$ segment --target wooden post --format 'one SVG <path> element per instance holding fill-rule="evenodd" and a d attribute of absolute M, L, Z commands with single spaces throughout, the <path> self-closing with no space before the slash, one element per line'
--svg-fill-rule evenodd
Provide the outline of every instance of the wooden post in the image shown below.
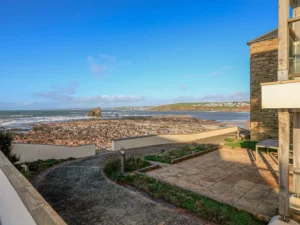
<path fill-rule="evenodd" d="M 294 196 L 298 198 L 300 197 L 300 173 L 299 175 L 300 169 L 300 112 L 298 111 L 299 112 L 294 112 L 293 123 L 293 167 L 294 171 L 293 178 L 294 191 L 295 195 Z"/>
<path fill-rule="evenodd" d="M 288 58 L 289 58 L 288 54 L 289 46 L 288 47 L 289 41 L 288 21 L 289 17 L 289 0 L 279 0 L 279 10 L 278 31 L 279 44 L 278 51 L 278 72 L 279 72 L 278 76 L 278 80 L 288 80 Z M 280 72 L 281 73 L 284 72 L 284 76 L 280 76 Z"/>
<path fill-rule="evenodd" d="M 288 220 L 289 214 L 289 163 L 290 129 L 290 115 L 288 111 L 286 110 L 280 110 L 278 114 L 279 126 L 279 147 L 278 151 L 279 165 L 279 213 L 284 221 Z"/>
<path fill-rule="evenodd" d="M 279 147 L 278 151 L 279 171 L 279 213 L 282 220 L 287 221 L 289 214 L 289 157 L 290 135 L 290 115 L 288 111 L 283 109 L 278 111 L 279 133 Z M 278 20 L 278 36 L 279 40 L 278 53 L 278 81 L 290 79 L 288 75 L 289 61 L 289 30 L 288 26 L 289 12 L 290 0 L 278 0 L 279 6 L 278 11 L 279 15 Z"/>

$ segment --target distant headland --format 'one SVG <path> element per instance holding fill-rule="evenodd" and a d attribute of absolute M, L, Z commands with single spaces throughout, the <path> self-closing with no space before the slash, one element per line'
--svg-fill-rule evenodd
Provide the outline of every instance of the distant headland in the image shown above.
<path fill-rule="evenodd" d="M 246 112 L 250 111 L 250 102 L 246 102 L 242 101 L 244 102 L 211 102 L 189 103 L 181 103 L 169 104 L 158 106 L 151 106 L 129 107 L 121 107 L 113 108 L 116 110 L 123 110 L 130 111 L 134 110 L 149 111 L 209 111 L 240 112 Z"/>

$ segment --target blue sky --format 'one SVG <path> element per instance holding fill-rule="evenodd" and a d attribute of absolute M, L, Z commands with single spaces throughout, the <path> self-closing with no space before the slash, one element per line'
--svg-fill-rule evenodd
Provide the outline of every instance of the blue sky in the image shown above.
<path fill-rule="evenodd" d="M 144 105 L 155 105 L 178 102 L 219 101 L 249 100 L 249 49 L 246 42 L 277 27 L 277 0 L 230 0 L 215 1 L 199 0 L 195 1 L 187 0 L 154 0 L 66 1 L 62 0 L 42 1 L 1 0 L 0 13 L 0 109 L 80 108 L 86 108 L 96 106 L 109 107 L 113 106 Z"/>

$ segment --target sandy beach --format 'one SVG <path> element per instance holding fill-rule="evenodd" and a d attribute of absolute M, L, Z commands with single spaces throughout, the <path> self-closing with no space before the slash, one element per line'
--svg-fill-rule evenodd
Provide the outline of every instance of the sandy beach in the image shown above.
<path fill-rule="evenodd" d="M 111 141 L 115 139 L 154 134 L 186 134 L 214 130 L 226 126 L 224 123 L 210 120 L 204 120 L 187 116 L 155 116 L 153 117 L 125 118 L 121 119 L 105 120 L 86 120 L 66 122 L 61 122 L 45 124 L 36 124 L 31 131 L 25 134 L 16 134 L 15 138 L 15 142 L 43 144 L 52 144 L 70 146 L 75 146 L 95 143 L 98 149 L 111 149 Z"/>

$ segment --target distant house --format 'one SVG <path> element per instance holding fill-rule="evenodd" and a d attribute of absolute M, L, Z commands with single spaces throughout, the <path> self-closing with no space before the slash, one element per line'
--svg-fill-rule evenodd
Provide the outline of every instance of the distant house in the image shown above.
<path fill-rule="evenodd" d="M 278 31 L 279 30 L 275 29 L 247 43 L 250 48 L 250 114 L 250 127 L 251 139 L 260 141 L 261 140 L 271 138 L 278 138 L 278 111 L 275 109 L 266 109 L 262 110 L 261 103 L 261 88 L 260 83 L 267 82 L 272 82 L 277 81 L 278 61 Z"/>

